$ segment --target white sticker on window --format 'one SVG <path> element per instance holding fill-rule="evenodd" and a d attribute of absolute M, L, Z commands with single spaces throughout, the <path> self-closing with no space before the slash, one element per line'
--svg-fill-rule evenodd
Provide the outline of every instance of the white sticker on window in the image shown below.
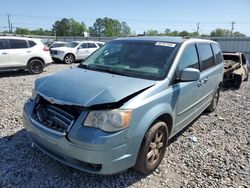
<path fill-rule="evenodd" d="M 177 45 L 173 43 L 163 42 L 156 42 L 155 45 L 160 46 L 170 47 L 174 47 Z"/>

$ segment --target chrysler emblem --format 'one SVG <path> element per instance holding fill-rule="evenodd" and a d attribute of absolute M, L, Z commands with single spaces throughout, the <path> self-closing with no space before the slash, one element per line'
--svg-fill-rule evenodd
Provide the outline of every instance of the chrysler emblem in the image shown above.
<path fill-rule="evenodd" d="M 50 103 L 53 104 L 55 103 L 55 99 L 52 97 L 50 97 L 49 100 Z"/>

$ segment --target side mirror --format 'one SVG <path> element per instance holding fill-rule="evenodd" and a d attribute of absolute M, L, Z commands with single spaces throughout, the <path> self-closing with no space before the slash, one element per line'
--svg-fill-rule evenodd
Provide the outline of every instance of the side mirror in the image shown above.
<path fill-rule="evenodd" d="M 77 47 L 78 50 L 82 48 L 80 45 L 79 47 Z"/>
<path fill-rule="evenodd" d="M 198 69 L 192 68 L 186 68 L 181 71 L 181 75 L 180 80 L 183 81 L 196 81 L 200 79 L 200 71 Z"/>

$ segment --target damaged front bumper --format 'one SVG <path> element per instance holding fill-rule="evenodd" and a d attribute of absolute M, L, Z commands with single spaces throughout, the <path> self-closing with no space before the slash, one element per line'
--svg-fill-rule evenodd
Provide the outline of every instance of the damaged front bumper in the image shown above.
<path fill-rule="evenodd" d="M 74 123 L 68 132 L 65 133 L 56 131 L 45 126 L 41 123 L 35 120 L 31 115 L 34 107 L 34 101 L 29 100 L 25 103 L 23 117 L 24 125 L 33 143 L 41 150 L 53 158 L 65 164 L 84 171 L 97 174 L 113 174 L 125 170 L 130 167 L 134 166 L 136 159 L 134 144 L 139 142 L 140 138 L 127 138 L 127 129 L 113 133 L 108 133 L 95 128 L 83 127 L 82 124 L 88 113 L 83 111 Z"/>

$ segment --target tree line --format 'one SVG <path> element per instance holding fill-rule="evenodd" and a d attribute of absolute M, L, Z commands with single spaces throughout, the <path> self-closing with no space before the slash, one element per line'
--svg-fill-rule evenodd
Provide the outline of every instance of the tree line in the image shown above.
<path fill-rule="evenodd" d="M 26 28 L 16 28 L 14 34 L 25 35 L 38 35 L 51 36 L 55 35 L 60 36 L 85 36 L 86 32 L 93 37 L 118 37 L 135 36 L 135 32 L 133 32 L 127 23 L 123 21 L 121 23 L 119 20 L 106 17 L 104 18 L 97 18 L 94 23 L 93 26 L 87 27 L 85 23 L 77 21 L 72 18 L 64 18 L 60 20 L 55 21 L 53 25 L 51 30 L 44 29 L 40 28 L 34 30 L 30 30 Z M 229 36 L 242 37 L 246 35 L 237 31 L 233 32 L 227 29 L 218 28 L 214 30 L 209 34 L 205 35 L 206 34 L 200 34 L 197 32 L 189 32 L 185 30 L 181 31 L 166 29 L 164 32 L 160 32 L 157 30 L 149 30 L 139 35 L 154 36 L 179 36 L 198 37 L 196 36 L 203 37 L 208 37 L 206 36 L 213 37 Z"/>

